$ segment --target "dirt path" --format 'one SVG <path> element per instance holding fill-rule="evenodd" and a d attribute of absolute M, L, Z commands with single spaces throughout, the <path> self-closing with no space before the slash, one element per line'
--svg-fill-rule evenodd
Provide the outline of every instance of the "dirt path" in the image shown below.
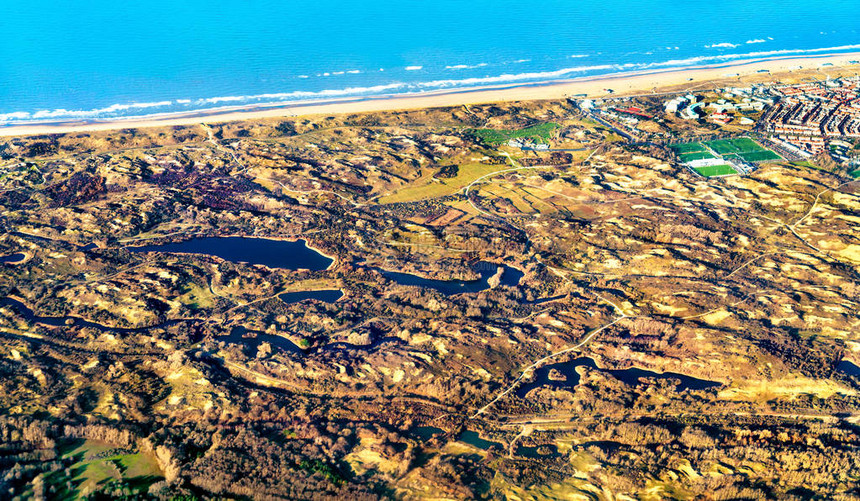
<path fill-rule="evenodd" d="M 546 362 L 563 355 L 579 350 L 594 338 L 597 334 L 626 318 L 632 318 L 624 315 L 589 332 L 580 342 L 575 345 L 546 356 L 538 360 L 524 369 L 519 377 L 516 378 L 511 384 L 488 403 L 476 411 L 469 419 L 475 419 L 484 413 L 498 401 L 515 389 L 524 378 L 534 370 L 538 368 Z"/>

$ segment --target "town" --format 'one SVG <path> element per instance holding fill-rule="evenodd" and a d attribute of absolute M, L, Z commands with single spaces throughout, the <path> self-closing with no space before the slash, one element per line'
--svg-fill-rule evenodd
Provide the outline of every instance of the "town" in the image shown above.
<path fill-rule="evenodd" d="M 751 173 L 759 163 L 776 161 L 807 162 L 819 157 L 845 167 L 851 176 L 860 177 L 860 99 L 860 76 L 821 80 L 805 79 L 800 83 L 788 84 L 774 83 L 657 95 L 622 96 L 597 99 L 576 98 L 570 100 L 587 118 L 609 129 L 630 142 L 653 144 L 673 149 L 681 164 L 693 172 L 708 177 Z M 523 145 L 527 148 L 540 148 L 542 145 Z"/>
<path fill-rule="evenodd" d="M 760 127 L 774 140 L 778 142 L 788 150 L 802 157 L 808 158 L 828 150 L 835 159 L 846 162 L 849 160 L 845 150 L 852 148 L 852 140 L 860 137 L 860 77 L 849 78 L 772 87 L 772 92 L 780 97 L 779 101 L 767 110 L 760 122 Z"/>

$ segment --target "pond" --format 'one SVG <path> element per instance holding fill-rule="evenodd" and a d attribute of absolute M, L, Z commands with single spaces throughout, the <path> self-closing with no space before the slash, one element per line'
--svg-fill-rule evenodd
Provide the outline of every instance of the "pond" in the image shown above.
<path fill-rule="evenodd" d="M 386 277 L 401 285 L 424 287 L 433 289 L 445 295 L 452 295 L 466 293 L 474 293 L 489 289 L 489 279 L 496 274 L 499 267 L 503 268 L 503 273 L 499 285 L 513 287 L 517 286 L 524 275 L 521 271 L 509 266 L 481 261 L 473 269 L 481 275 L 479 279 L 469 281 L 457 280 L 439 280 L 424 278 L 413 274 L 376 269 Z"/>
<path fill-rule="evenodd" d="M 268 342 L 271 346 L 276 347 L 288 352 L 298 354 L 303 354 L 304 352 L 300 347 L 285 337 L 267 334 L 259 331 L 253 331 L 241 326 L 237 326 L 233 328 L 228 336 L 214 338 L 215 340 L 227 342 L 233 344 L 240 344 L 250 347 L 255 352 L 263 342 Z"/>
<path fill-rule="evenodd" d="M 656 379 L 679 380 L 675 390 L 679 391 L 707 389 L 722 386 L 719 382 L 710 381 L 672 372 L 661 373 L 635 368 L 619 370 L 598 368 L 593 359 L 585 357 L 568 362 L 548 365 L 535 370 L 534 381 L 521 384 L 517 389 L 517 395 L 522 398 L 532 389 L 543 386 L 549 386 L 556 389 L 571 389 L 579 384 L 580 377 L 575 368 L 581 366 L 588 367 L 611 375 L 628 385 L 635 386 L 646 384 L 642 379 Z M 552 368 L 565 377 L 564 381 L 550 380 L 549 375 Z"/>
<path fill-rule="evenodd" d="M 847 360 L 841 360 L 836 366 L 837 370 L 851 376 L 860 377 L 860 367 L 851 362 Z"/>
<path fill-rule="evenodd" d="M 485 450 L 489 449 L 491 447 L 496 447 L 501 449 L 505 449 L 502 443 L 485 440 L 481 438 L 478 432 L 468 430 L 464 430 L 457 439 L 460 441 L 480 449 Z"/>
<path fill-rule="evenodd" d="M 17 253 L 5 256 L 0 256 L 0 263 L 7 264 L 14 264 L 24 260 L 26 257 L 26 255 L 22 253 Z"/>
<path fill-rule="evenodd" d="M 439 428 L 434 427 L 430 426 L 417 426 L 409 429 L 409 434 L 414 437 L 422 441 L 426 441 L 429 440 L 435 436 L 444 434 L 446 432 Z"/>
<path fill-rule="evenodd" d="M 125 247 L 130 252 L 153 252 L 202 254 L 216 256 L 231 262 L 238 262 L 292 270 L 305 269 L 317 271 L 326 269 L 332 264 L 333 260 L 308 247 L 306 240 L 290 241 L 245 237 L 198 237 L 176 243 Z"/>
<path fill-rule="evenodd" d="M 336 290 L 319 290 L 309 291 L 287 292 L 279 295 L 278 297 L 283 301 L 289 304 L 296 303 L 311 299 L 329 303 L 333 303 L 343 297 L 343 291 L 334 289 Z"/>

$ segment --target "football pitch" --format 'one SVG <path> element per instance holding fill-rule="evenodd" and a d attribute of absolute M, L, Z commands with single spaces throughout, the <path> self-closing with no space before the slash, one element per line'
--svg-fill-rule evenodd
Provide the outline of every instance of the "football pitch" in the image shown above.
<path fill-rule="evenodd" d="M 713 159 L 720 159 L 726 162 L 725 164 L 698 166 L 688 165 L 701 175 L 707 177 L 738 174 L 738 170 L 732 166 L 730 162 L 757 162 L 777 160 L 783 159 L 772 151 L 763 147 L 753 140 L 747 137 L 724 139 L 702 142 L 697 142 L 678 144 L 668 146 L 678 155 L 681 163 L 687 164 L 696 160 Z"/>
<path fill-rule="evenodd" d="M 781 160 L 781 157 L 775 153 L 761 146 L 750 138 L 744 137 L 740 138 L 711 141 L 704 143 L 714 151 L 723 156 L 735 155 L 748 162 L 756 162 L 772 160 Z"/>
<path fill-rule="evenodd" d="M 696 142 L 692 143 L 679 144 L 670 146 L 676 153 L 683 164 L 691 161 L 704 159 L 717 158 L 700 143 Z"/>
<path fill-rule="evenodd" d="M 709 177 L 727 175 L 733 174 L 737 174 L 737 172 L 731 165 L 727 164 L 723 164 L 719 165 L 698 167 L 694 168 L 694 170 L 704 177 Z"/>

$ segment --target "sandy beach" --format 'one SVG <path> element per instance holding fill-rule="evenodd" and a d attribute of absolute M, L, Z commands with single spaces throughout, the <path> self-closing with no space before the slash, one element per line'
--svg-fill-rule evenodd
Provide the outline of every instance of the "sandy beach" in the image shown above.
<path fill-rule="evenodd" d="M 511 101 L 557 99 L 580 95 L 591 97 L 620 96 L 659 92 L 673 92 L 731 85 L 745 85 L 756 82 L 772 82 L 788 78 L 806 76 L 824 78 L 837 74 L 852 75 L 860 73 L 860 53 L 855 52 L 809 57 L 795 57 L 743 60 L 725 64 L 666 69 L 615 74 L 559 81 L 533 83 L 500 87 L 461 89 L 415 94 L 321 101 L 225 108 L 185 114 L 156 115 L 117 120 L 40 123 L 0 127 L 0 136 L 20 136 L 151 127 L 192 125 L 203 123 L 208 124 L 269 118 L 427 108 Z"/>

